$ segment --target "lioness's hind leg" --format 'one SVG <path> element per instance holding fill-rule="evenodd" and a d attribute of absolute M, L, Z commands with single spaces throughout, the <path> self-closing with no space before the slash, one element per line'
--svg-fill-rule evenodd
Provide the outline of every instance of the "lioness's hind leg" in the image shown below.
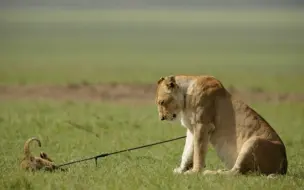
<path fill-rule="evenodd" d="M 256 143 L 257 138 L 253 138 L 245 142 L 238 156 L 234 165 L 230 170 L 222 170 L 212 171 L 208 170 L 204 171 L 204 175 L 220 174 L 229 175 L 236 175 L 242 173 L 246 173 L 246 172 L 251 170 L 253 165 L 252 153 L 253 153 L 254 146 Z"/>
<path fill-rule="evenodd" d="M 219 170 L 215 171 L 214 169 L 214 171 L 210 170 L 206 170 L 202 173 L 205 175 L 213 175 L 217 174 L 232 175 L 236 175 L 240 173 L 238 169 L 233 168 L 230 170 Z"/>
<path fill-rule="evenodd" d="M 222 170 L 212 171 L 208 170 L 204 171 L 204 175 L 220 174 L 229 175 L 236 175 L 240 173 L 245 173 L 250 169 L 247 167 L 253 165 L 250 163 L 252 156 L 252 152 L 256 139 L 251 139 L 244 143 L 244 144 L 239 154 L 233 167 L 229 170 Z"/>
<path fill-rule="evenodd" d="M 205 170 L 203 173 L 203 175 L 213 175 L 218 174 L 218 171 L 212 170 Z"/>
<path fill-rule="evenodd" d="M 227 171 L 220 171 L 222 170 L 214 171 L 207 170 L 203 173 L 206 175 L 211 174 L 223 174 L 230 175 L 245 174 L 249 172 L 256 172 L 268 175 L 271 178 L 275 175 L 270 175 L 268 174 L 285 174 L 287 170 L 287 161 L 285 149 L 284 145 L 280 142 L 276 141 L 271 141 L 258 137 L 253 137 L 245 142 L 242 147 L 239 153 L 233 168 Z"/>
<path fill-rule="evenodd" d="M 276 141 L 271 141 L 258 137 L 253 137 L 244 143 L 238 156 L 233 168 L 230 170 L 238 171 L 243 174 L 250 172 L 256 172 L 264 174 L 283 173 L 287 170 L 287 162 L 285 149 L 284 145 L 280 142 Z"/>

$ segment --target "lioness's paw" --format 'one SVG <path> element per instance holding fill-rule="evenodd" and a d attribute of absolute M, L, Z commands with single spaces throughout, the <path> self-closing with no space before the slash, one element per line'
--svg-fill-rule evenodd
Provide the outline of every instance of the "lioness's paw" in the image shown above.
<path fill-rule="evenodd" d="M 192 170 L 189 170 L 183 173 L 186 174 L 196 174 L 200 172 L 199 170 L 195 170 L 191 169 Z"/>
<path fill-rule="evenodd" d="M 219 173 L 217 171 L 205 170 L 203 173 L 203 175 L 213 175 Z"/>
<path fill-rule="evenodd" d="M 184 168 L 178 167 L 174 169 L 173 172 L 173 173 L 178 174 L 180 174 L 184 172 L 186 170 L 182 169 Z"/>

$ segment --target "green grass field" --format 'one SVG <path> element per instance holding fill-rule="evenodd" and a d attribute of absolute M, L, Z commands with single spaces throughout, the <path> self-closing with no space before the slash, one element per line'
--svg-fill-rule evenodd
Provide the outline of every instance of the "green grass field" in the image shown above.
<path fill-rule="evenodd" d="M 304 78 L 304 12 L 300 10 L 258 10 L 236 11 L 218 10 L 210 11 L 127 11 L 71 10 L 67 11 L 35 10 L 1 10 L 0 15 L 0 86 L 21 85 L 51 85 L 114 83 L 148 84 L 155 83 L 161 76 L 173 74 L 211 74 L 222 80 L 224 84 L 247 90 L 259 88 L 264 92 L 291 93 L 304 93 L 302 85 Z M 155 142 L 184 135 L 186 131 L 177 123 L 159 122 L 156 107 L 151 99 L 137 104 L 132 101 L 123 103 L 108 101 L 63 100 L 57 97 L 46 99 L 27 99 L 1 98 L 5 90 L 0 93 L 0 126 L 2 130 L 0 134 L 0 189 L 236 189 L 301 189 L 304 185 L 304 145 L 304 102 L 299 101 L 271 102 L 253 100 L 251 106 L 264 116 L 280 135 L 286 144 L 289 163 L 288 175 L 275 179 L 269 180 L 264 176 L 244 176 L 232 177 L 192 175 L 194 176 L 173 175 L 172 171 L 179 163 L 183 147 L 184 140 L 113 156 L 100 160 L 97 169 L 92 161 L 73 165 L 67 173 L 24 172 L 18 168 L 24 142 L 28 137 L 37 136 L 42 140 L 42 150 L 47 152 L 58 163 Z M 220 169 L 224 167 L 211 146 L 207 158 L 207 169 Z M 84 128 L 75 128 L 66 122 L 71 120 Z M 40 149 L 33 145 L 32 149 L 34 153 L 38 153 Z"/>

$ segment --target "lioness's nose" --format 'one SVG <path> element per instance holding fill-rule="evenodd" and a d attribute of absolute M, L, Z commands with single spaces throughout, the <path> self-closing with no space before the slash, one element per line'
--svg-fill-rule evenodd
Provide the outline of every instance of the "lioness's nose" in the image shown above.
<path fill-rule="evenodd" d="M 163 121 L 164 119 L 165 121 L 165 117 L 163 115 L 160 119 Z"/>

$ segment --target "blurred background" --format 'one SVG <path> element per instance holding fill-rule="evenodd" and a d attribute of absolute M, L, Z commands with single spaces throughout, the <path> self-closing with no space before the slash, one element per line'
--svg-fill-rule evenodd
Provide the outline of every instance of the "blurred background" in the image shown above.
<path fill-rule="evenodd" d="M 228 84 L 233 84 L 241 88 L 264 88 L 277 91 L 302 91 L 303 88 L 294 88 L 294 81 L 302 79 L 304 68 L 303 64 L 304 58 L 304 25 L 303 0 L 204 0 L 200 1 L 192 0 L 185 1 L 177 0 L 113 0 L 109 1 L 99 0 L 55 0 L 51 1 L 45 0 L 1 0 L 0 5 L 0 39 L 1 43 L 0 58 L 0 83 L 5 84 L 22 84 L 41 83 L 46 84 L 53 83 L 60 84 L 86 82 L 91 83 L 123 82 L 128 83 L 154 83 L 161 75 L 178 74 L 210 74 L 220 78 Z"/>
<path fill-rule="evenodd" d="M 304 165 L 303 133 L 304 113 L 304 0 L 125 0 L 0 0 L 0 128 L 4 130 L 0 134 L 0 156 L 0 187 L 8 189 L 146 189 L 152 187 L 156 189 L 249 189 L 297 189 L 303 189 Z M 134 152 L 130 154 L 126 153 L 102 161 L 95 171 L 91 162 L 73 168 L 71 172 L 51 175 L 44 173 L 29 175 L 17 172 L 17 155 L 21 154 L 24 141 L 31 136 L 36 136 L 42 140 L 43 148 L 58 164 L 102 152 L 109 152 L 168 139 L 185 134 L 185 129 L 178 123 L 160 122 L 154 100 L 156 82 L 160 77 L 178 74 L 205 74 L 212 75 L 220 79 L 231 93 L 240 97 L 266 119 L 280 135 L 286 145 L 289 165 L 288 176 L 275 181 L 261 177 L 251 178 L 245 177 L 231 178 L 179 177 L 172 175 L 172 171 L 179 162 L 183 141 Z M 207 168 L 215 170 L 225 168 L 212 148 L 208 151 Z"/>

